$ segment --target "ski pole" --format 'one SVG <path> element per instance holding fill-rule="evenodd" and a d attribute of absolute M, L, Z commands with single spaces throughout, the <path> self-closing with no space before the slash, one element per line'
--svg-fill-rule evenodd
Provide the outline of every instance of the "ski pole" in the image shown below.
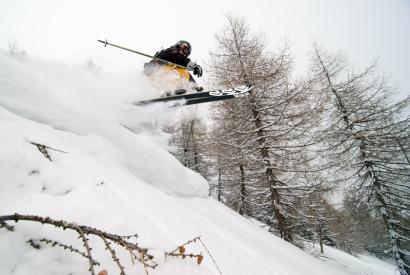
<path fill-rule="evenodd" d="M 171 65 L 173 65 L 181 68 L 188 69 L 187 67 L 181 65 L 165 60 L 147 54 L 137 51 L 130 49 L 117 45 L 110 43 L 109 44 L 106 39 L 105 41 L 100 40 L 96 40 L 99 42 L 104 44 L 104 48 L 105 47 L 108 45 L 118 48 L 135 53 L 143 56 L 161 61 Z"/>

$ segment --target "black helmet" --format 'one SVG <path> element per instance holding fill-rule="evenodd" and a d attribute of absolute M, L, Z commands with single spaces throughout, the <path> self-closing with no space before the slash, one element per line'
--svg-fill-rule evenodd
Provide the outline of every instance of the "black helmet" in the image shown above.
<path fill-rule="evenodd" d="M 190 43 L 184 40 L 182 40 L 178 41 L 174 46 L 179 50 L 182 49 L 183 53 L 187 56 L 189 56 L 191 52 L 191 47 Z"/>

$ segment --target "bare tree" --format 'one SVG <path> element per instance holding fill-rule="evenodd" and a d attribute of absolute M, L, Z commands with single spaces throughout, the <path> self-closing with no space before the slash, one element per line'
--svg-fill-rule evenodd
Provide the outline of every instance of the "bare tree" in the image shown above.
<path fill-rule="evenodd" d="M 340 180 L 348 183 L 358 200 L 367 204 L 369 210 L 377 210 L 381 216 L 389 234 L 392 252 L 401 274 L 405 275 L 409 274 L 410 258 L 410 235 L 408 211 L 410 204 L 410 164 L 408 160 L 409 146 L 409 134 L 410 120 L 400 113 L 409 106 L 409 98 L 396 103 L 391 103 L 389 96 L 392 92 L 386 84 L 384 79 L 376 75 L 376 66 L 372 65 L 363 72 L 358 74 L 347 71 L 344 60 L 339 56 L 332 56 L 322 51 L 316 47 L 314 53 L 314 72 L 321 81 L 319 90 L 328 95 L 328 100 L 325 113 L 327 118 L 324 134 L 327 145 L 327 155 L 333 164 L 339 167 Z"/>
<path fill-rule="evenodd" d="M 174 149 L 171 153 L 185 166 L 201 174 L 206 178 L 208 178 L 209 174 L 205 151 L 206 151 L 206 134 L 207 128 L 203 121 L 197 118 L 182 118 L 180 121 L 173 125 L 164 128 L 165 131 L 171 134 L 170 144 L 172 145 Z"/>
<path fill-rule="evenodd" d="M 249 97 L 221 103 L 215 108 L 216 118 L 215 126 L 220 129 L 220 144 L 232 152 L 231 159 L 237 156 L 235 163 L 238 167 L 239 179 L 231 184 L 238 187 L 241 199 L 245 193 L 247 198 L 240 200 L 247 202 L 251 209 L 252 216 L 267 224 L 285 240 L 292 242 L 291 224 L 294 216 L 299 214 L 295 206 L 295 200 L 313 186 L 308 186 L 304 176 L 305 161 L 310 155 L 306 153 L 307 145 L 310 140 L 310 131 L 313 127 L 314 102 L 310 102 L 309 90 L 310 82 L 292 83 L 290 74 L 292 62 L 286 46 L 276 54 L 266 52 L 263 40 L 260 36 L 252 36 L 244 20 L 240 18 L 228 16 L 226 26 L 217 37 L 217 48 L 211 55 L 211 66 L 214 81 L 222 85 L 231 86 L 246 83 L 251 83 L 255 86 L 254 91 Z"/>

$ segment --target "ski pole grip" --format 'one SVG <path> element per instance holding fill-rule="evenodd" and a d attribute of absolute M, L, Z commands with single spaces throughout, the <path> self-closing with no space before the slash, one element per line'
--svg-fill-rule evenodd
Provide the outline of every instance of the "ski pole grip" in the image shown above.
<path fill-rule="evenodd" d="M 96 41 L 103 43 L 104 45 L 104 47 L 106 47 L 108 43 L 107 39 L 104 40 L 106 41 L 98 40 Z"/>

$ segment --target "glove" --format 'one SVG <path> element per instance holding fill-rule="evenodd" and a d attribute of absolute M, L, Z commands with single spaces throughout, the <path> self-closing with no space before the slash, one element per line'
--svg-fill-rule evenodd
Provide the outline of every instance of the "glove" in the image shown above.
<path fill-rule="evenodd" d="M 193 71 L 193 74 L 199 76 L 197 77 L 201 77 L 203 73 L 202 67 L 191 61 L 190 61 L 187 66 L 188 70 Z"/>
<path fill-rule="evenodd" d="M 201 77 L 203 73 L 203 71 L 201 67 L 202 66 L 196 65 L 195 66 L 193 70 L 194 75 L 198 75 L 196 76 Z"/>

